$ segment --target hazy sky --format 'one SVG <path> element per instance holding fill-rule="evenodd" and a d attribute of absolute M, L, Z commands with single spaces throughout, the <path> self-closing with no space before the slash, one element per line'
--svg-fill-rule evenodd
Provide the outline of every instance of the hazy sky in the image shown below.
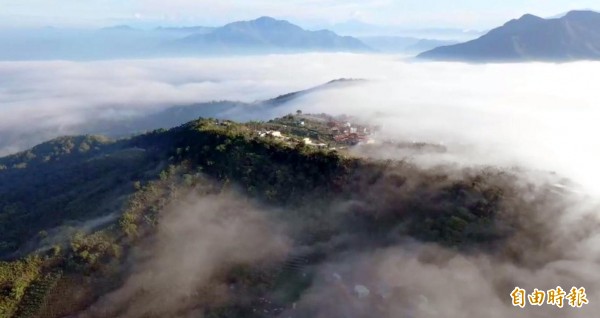
<path fill-rule="evenodd" d="M 599 0 L 424 0 L 281 0 L 84 0 L 0 0 L 0 27 L 47 26 L 87 26 L 92 27 L 125 24 L 150 27 L 160 25 L 217 25 L 240 19 L 250 19 L 265 15 L 288 19 L 305 27 L 322 26 L 354 19 L 370 23 L 402 25 L 409 28 L 444 27 L 453 27 L 479 29 L 490 28 L 527 12 L 543 16 L 552 16 L 569 10 L 586 8 L 600 9 Z"/>

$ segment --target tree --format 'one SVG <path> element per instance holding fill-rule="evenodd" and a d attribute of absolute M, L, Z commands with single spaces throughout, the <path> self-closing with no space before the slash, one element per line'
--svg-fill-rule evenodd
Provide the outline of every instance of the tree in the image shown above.
<path fill-rule="evenodd" d="M 302 115 L 303 111 L 302 113 L 302 110 L 297 110 L 296 113 L 298 116 Z"/>

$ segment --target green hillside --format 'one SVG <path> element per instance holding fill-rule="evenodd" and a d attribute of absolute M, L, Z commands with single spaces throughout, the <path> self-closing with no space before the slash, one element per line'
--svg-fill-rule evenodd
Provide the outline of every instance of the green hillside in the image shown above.
<path fill-rule="evenodd" d="M 310 266 L 324 262 L 340 253 L 385 247 L 407 239 L 438 243 L 459 250 L 480 250 L 492 253 L 503 248 L 502 242 L 512 236 L 516 226 L 508 216 L 517 208 L 536 212 L 539 207 L 524 199 L 514 175 L 489 168 L 451 171 L 446 168 L 422 169 L 402 161 L 377 161 L 356 158 L 334 149 L 335 141 L 323 125 L 308 119 L 301 126 L 291 116 L 266 123 L 240 123 L 201 119 L 170 130 L 162 130 L 119 141 L 90 136 L 58 138 L 22 153 L 0 159 L 0 256 L 4 261 L 0 263 L 0 317 L 62 317 L 85 309 L 105 294 L 120 287 L 130 274 L 132 253 L 152 239 L 168 205 L 192 193 L 202 198 L 232 194 L 276 212 L 270 216 L 285 224 L 293 245 L 286 259 L 271 260 L 260 265 L 239 263 L 222 268 L 221 279 L 240 287 L 224 302 L 211 302 L 210 293 L 198 293 L 190 308 L 209 317 L 277 317 L 278 308 L 290 307 L 313 282 Z M 329 145 L 325 148 L 308 145 L 302 140 L 307 137 Z M 280 131 L 286 139 L 264 136 L 264 131 Z M 307 268 L 300 274 L 298 267 Z"/>

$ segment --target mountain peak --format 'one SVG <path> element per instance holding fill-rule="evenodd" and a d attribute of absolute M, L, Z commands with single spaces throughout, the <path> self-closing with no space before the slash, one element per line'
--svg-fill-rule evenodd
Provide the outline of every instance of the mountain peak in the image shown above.
<path fill-rule="evenodd" d="M 333 32 L 324 30 L 318 31 L 309 31 L 302 28 L 285 20 L 280 20 L 267 16 L 263 16 L 254 20 L 233 22 L 214 30 L 207 34 L 194 34 L 185 38 L 179 42 L 186 47 L 199 49 L 214 48 L 215 52 L 222 51 L 234 52 L 239 51 L 248 51 L 257 52 L 262 51 L 281 52 L 302 51 L 371 51 L 369 47 L 356 38 L 339 36 Z"/>
<path fill-rule="evenodd" d="M 240 27 L 249 28 L 272 29 L 279 29 L 284 28 L 288 29 L 290 28 L 297 29 L 301 29 L 300 27 L 293 24 L 285 20 L 279 20 L 272 17 L 267 16 L 263 16 L 253 20 L 232 22 L 224 26 L 225 28 L 230 27 L 238 28 Z"/>
<path fill-rule="evenodd" d="M 285 20 L 279 20 L 272 17 L 267 16 L 263 16 L 253 20 L 247 22 L 261 26 L 265 26 L 270 27 L 268 26 L 288 25 L 293 25 L 293 24 Z"/>
<path fill-rule="evenodd" d="M 512 20 L 504 25 L 489 32 L 481 38 L 465 43 L 435 49 L 421 54 L 420 57 L 432 59 L 479 61 L 529 61 L 533 60 L 546 61 L 600 60 L 600 13 L 581 10 L 579 11 L 571 11 L 561 18 L 544 19 L 530 14 L 523 15 L 521 18 Z"/>
<path fill-rule="evenodd" d="M 253 20 L 256 22 L 279 22 L 282 20 L 278 20 L 272 17 L 267 16 L 263 16 Z"/>
<path fill-rule="evenodd" d="M 600 13 L 594 11 L 588 10 L 574 10 L 569 12 L 563 17 L 566 19 L 571 19 L 590 18 L 596 18 L 600 17 Z"/>
<path fill-rule="evenodd" d="M 504 24 L 503 27 L 492 30 L 492 32 L 494 32 L 503 28 L 517 28 L 521 29 L 522 28 L 526 28 L 534 24 L 536 24 L 545 21 L 544 19 L 535 15 L 531 14 L 524 14 L 524 15 L 517 19 L 513 19 Z"/>
<path fill-rule="evenodd" d="M 524 14 L 522 17 L 517 20 L 517 21 L 524 22 L 534 22 L 543 21 L 544 19 L 538 16 L 531 14 Z"/>

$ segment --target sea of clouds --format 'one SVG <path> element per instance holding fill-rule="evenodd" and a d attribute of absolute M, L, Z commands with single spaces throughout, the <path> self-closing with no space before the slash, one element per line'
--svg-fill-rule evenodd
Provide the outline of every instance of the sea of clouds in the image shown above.
<path fill-rule="evenodd" d="M 134 60 L 86 62 L 51 61 L 31 62 L 0 62 L 0 154 L 13 153 L 57 136 L 75 134 L 86 124 L 106 119 L 135 117 L 174 106 L 219 100 L 251 102 L 313 87 L 337 78 L 357 78 L 370 80 L 365 84 L 320 91 L 301 97 L 285 107 L 273 110 L 270 116 L 282 115 L 300 108 L 307 112 L 347 113 L 370 119 L 382 125 L 387 135 L 415 141 L 423 141 L 454 146 L 447 159 L 478 164 L 526 165 L 536 169 L 556 172 L 600 193 L 600 167 L 596 162 L 600 155 L 599 125 L 600 111 L 596 86 L 600 72 L 600 63 L 586 62 L 559 64 L 534 63 L 528 64 L 479 64 L 414 62 L 386 55 L 326 54 L 300 54 L 196 59 Z"/>
<path fill-rule="evenodd" d="M 556 311 L 551 307 L 521 311 L 521 317 L 587 317 L 598 308 L 600 256 L 598 230 L 598 215 L 594 212 L 600 189 L 600 133 L 597 85 L 600 72 L 600 63 L 584 62 L 561 64 L 478 64 L 417 62 L 384 55 L 328 54 L 301 54 L 224 58 L 83 62 L 0 62 L 0 153 L 7 154 L 60 135 L 77 133 L 78 127 L 99 119 L 133 117 L 178 105 L 221 100 L 251 102 L 317 86 L 337 78 L 356 78 L 368 80 L 354 85 L 342 85 L 304 95 L 278 108 L 267 110 L 269 116 L 279 116 L 300 109 L 307 113 L 351 114 L 383 127 L 375 139 L 393 139 L 440 144 L 448 149 L 447 153 L 432 155 L 411 155 L 410 161 L 425 167 L 442 164 L 449 167 L 491 165 L 503 168 L 520 167 L 524 181 L 552 182 L 556 188 L 568 187 L 573 196 L 548 199 L 548 193 L 533 191 L 522 196 L 531 202 L 542 201 L 536 215 L 523 217 L 515 238 L 510 242 L 525 260 L 540 264 L 537 268 L 515 262 L 509 256 L 468 255 L 437 246 L 392 246 L 366 253 L 351 253 L 319 268 L 320 278 L 298 302 L 299 309 L 306 305 L 319 309 L 317 317 L 351 316 L 362 317 L 374 312 L 372 303 L 352 308 L 343 305 L 346 295 L 325 281 L 332 279 L 332 273 L 358 283 L 389 287 L 391 292 L 378 291 L 393 300 L 379 311 L 384 317 L 507 317 L 516 313 L 507 301 L 506 281 L 549 289 L 554 282 L 587 287 L 591 304 L 586 311 L 570 310 Z M 245 211 L 248 206 L 225 203 L 226 208 L 201 198 L 186 205 L 174 207 L 175 213 L 167 214 L 156 238 L 159 247 L 154 256 L 138 265 L 137 270 L 123 287 L 91 308 L 93 318 L 96 310 L 117 310 L 125 317 L 142 317 L 164 294 L 163 281 L 173 281 L 185 287 L 190 276 L 200 285 L 221 265 L 219 259 L 257 261 L 282 253 L 288 246 L 269 243 L 286 241 L 285 235 L 264 230 L 268 222 L 258 208 L 238 214 L 223 232 L 206 225 L 220 210 Z M 393 292 L 393 286 L 411 286 L 418 297 L 412 304 L 403 304 L 404 296 Z M 358 154 L 384 158 L 403 159 L 404 154 L 391 151 Z M 239 253 L 239 240 L 250 242 L 247 248 L 266 251 L 264 255 Z M 182 227 L 193 240 L 170 235 L 169 226 Z M 175 258 L 191 266 L 179 267 L 171 261 Z M 148 298 L 134 298 L 140 288 Z M 254 227 L 237 227 L 250 219 Z M 192 292 L 183 288 L 184 300 Z M 413 308 L 413 313 L 404 313 L 404 308 Z M 529 242 L 527 235 L 537 238 Z"/>

